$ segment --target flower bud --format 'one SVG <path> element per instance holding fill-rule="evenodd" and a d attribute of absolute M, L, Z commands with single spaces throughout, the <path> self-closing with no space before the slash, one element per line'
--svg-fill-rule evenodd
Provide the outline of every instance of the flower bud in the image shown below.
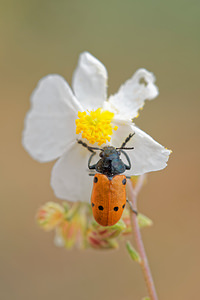
<path fill-rule="evenodd" d="M 76 203 L 71 206 L 68 210 L 65 215 L 65 219 L 58 227 L 56 233 L 55 243 L 59 245 L 62 244 L 68 249 L 70 249 L 76 246 L 78 248 L 85 248 L 85 235 L 87 223 L 87 217 L 85 213 L 84 214 L 85 207 L 86 206 L 80 203 Z M 62 241 L 62 243 L 59 242 Z"/>
<path fill-rule="evenodd" d="M 137 218 L 138 222 L 140 228 L 149 227 L 153 225 L 153 221 L 149 218 L 146 216 L 142 214 L 138 214 Z"/>
<path fill-rule="evenodd" d="M 112 226 L 104 227 L 98 224 L 96 221 L 92 222 L 87 234 L 87 239 L 90 246 L 91 247 L 97 249 L 106 249 L 117 248 L 118 246 L 116 239 L 120 234 L 126 228 L 125 224 L 121 219 L 119 222 Z"/>
<path fill-rule="evenodd" d="M 48 231 L 53 229 L 54 228 L 62 222 L 64 217 L 64 210 L 62 206 L 56 203 L 52 202 L 48 202 L 40 208 L 37 214 L 36 218 L 39 225 L 39 226 Z"/>

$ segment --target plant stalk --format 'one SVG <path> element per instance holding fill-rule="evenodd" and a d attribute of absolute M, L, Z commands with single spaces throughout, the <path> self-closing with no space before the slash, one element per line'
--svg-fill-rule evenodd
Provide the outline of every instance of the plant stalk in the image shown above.
<path fill-rule="evenodd" d="M 141 260 L 140 264 L 142 269 L 145 280 L 147 287 L 150 299 L 153 300 L 158 300 L 158 299 L 155 287 L 152 276 L 147 257 L 141 235 L 140 230 L 137 219 L 137 215 L 132 211 L 131 212 L 131 220 L 132 228 L 134 235 L 136 243 L 138 253 L 139 253 Z M 128 194 L 128 198 L 132 205 L 132 207 L 136 212 L 137 210 L 137 196 L 143 184 L 145 177 L 145 175 L 141 175 L 138 180 L 135 187 L 133 188 L 131 180 L 127 180 Z"/>

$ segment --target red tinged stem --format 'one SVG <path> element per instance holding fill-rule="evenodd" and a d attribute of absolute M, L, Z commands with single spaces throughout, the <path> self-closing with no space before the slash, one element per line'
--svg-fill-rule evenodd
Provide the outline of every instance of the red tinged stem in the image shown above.
<path fill-rule="evenodd" d="M 138 223 L 136 214 L 135 213 L 131 211 L 131 218 L 132 228 L 134 235 L 137 247 L 141 260 L 140 264 L 142 268 L 143 273 L 147 287 L 149 294 L 151 300 L 158 300 L 158 299 L 155 287 L 152 276 L 147 257 L 141 235 L 140 230 Z M 145 175 L 141 175 L 134 189 L 131 182 L 131 180 L 127 180 L 128 194 L 128 198 L 129 200 L 132 204 L 132 208 L 137 211 L 137 196 L 142 186 L 144 181 Z"/>

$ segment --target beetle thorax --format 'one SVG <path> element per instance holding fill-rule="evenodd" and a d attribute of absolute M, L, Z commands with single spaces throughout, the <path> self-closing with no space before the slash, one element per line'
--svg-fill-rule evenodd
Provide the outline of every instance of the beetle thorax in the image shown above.
<path fill-rule="evenodd" d="M 115 175 L 125 172 L 125 167 L 123 162 L 121 161 L 119 152 L 114 147 L 110 146 L 105 146 L 100 154 L 101 159 L 97 163 L 95 168 L 97 172 L 101 173 L 111 178 Z"/>

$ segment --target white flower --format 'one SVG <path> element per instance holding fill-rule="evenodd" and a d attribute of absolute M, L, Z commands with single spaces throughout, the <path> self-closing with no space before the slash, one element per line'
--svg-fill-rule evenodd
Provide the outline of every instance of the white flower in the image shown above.
<path fill-rule="evenodd" d="M 108 135 L 111 135 L 111 144 L 116 147 L 120 147 L 122 143 L 129 134 L 134 132 L 135 134 L 132 139 L 128 142 L 127 147 L 135 147 L 128 152 L 132 165 L 131 171 L 126 172 L 132 175 L 138 175 L 152 171 L 160 170 L 166 167 L 170 152 L 133 124 L 132 119 L 138 115 L 138 110 L 142 108 L 146 99 L 150 100 L 154 98 L 158 95 L 158 90 L 154 83 L 155 79 L 153 74 L 144 69 L 138 70 L 125 84 L 121 86 L 117 94 L 113 95 L 107 100 L 107 71 L 103 64 L 90 54 L 86 52 L 81 54 L 78 64 L 73 77 L 72 83 L 73 93 L 65 80 L 60 75 L 49 75 L 41 79 L 31 98 L 31 108 L 26 117 L 25 122 L 25 129 L 23 133 L 23 144 L 25 148 L 33 158 L 41 162 L 47 162 L 59 158 L 55 164 L 52 171 L 51 182 L 52 187 L 57 197 L 71 201 L 90 201 L 90 197 L 92 188 L 92 178 L 88 176 L 87 167 L 88 159 L 91 153 L 81 145 L 77 143 L 77 139 L 83 139 L 88 145 L 92 145 L 85 139 L 81 138 L 81 133 L 77 134 L 76 121 L 79 115 L 83 115 L 85 111 L 93 111 L 99 108 L 112 112 L 111 125 Z M 118 126 L 118 129 L 113 131 L 114 126 Z M 83 133 L 83 137 L 88 135 Z"/>

